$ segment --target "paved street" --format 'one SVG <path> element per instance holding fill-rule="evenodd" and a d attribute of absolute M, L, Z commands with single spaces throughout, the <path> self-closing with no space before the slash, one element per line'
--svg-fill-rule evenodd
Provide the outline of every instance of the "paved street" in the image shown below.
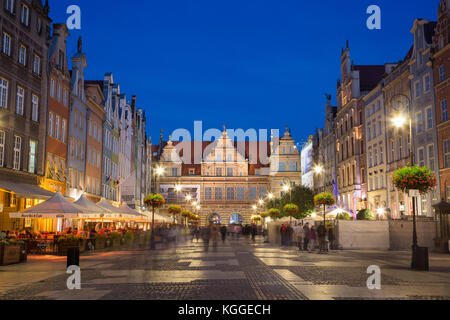
<path fill-rule="evenodd" d="M 60 257 L 33 257 L 25 264 L 0 267 L 0 299 L 89 299 L 124 300 L 128 299 L 199 300 L 218 300 L 281 299 L 285 300 L 318 299 L 450 299 L 450 255 L 430 254 L 430 272 L 417 272 L 408 269 L 410 256 L 408 252 L 362 251 L 339 251 L 324 255 L 313 253 L 300 253 L 294 248 L 283 248 L 262 243 L 261 239 L 254 244 L 246 238 L 239 241 L 229 241 L 224 245 L 220 244 L 215 252 L 211 246 L 206 254 L 202 243 L 184 243 L 169 249 L 160 248 L 156 251 L 140 250 L 101 253 L 81 257 L 82 290 L 68 290 L 66 286 L 65 259 Z M 366 285 L 369 265 L 378 265 L 381 269 L 381 290 L 369 290 Z"/>

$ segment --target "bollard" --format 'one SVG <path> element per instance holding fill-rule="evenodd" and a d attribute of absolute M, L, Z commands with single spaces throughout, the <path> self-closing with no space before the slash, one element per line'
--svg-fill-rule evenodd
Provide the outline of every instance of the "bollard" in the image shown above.
<path fill-rule="evenodd" d="M 79 247 L 69 247 L 67 253 L 67 267 L 73 266 L 77 266 L 81 265 L 79 263 L 80 251 Z"/>
<path fill-rule="evenodd" d="M 418 247 L 414 248 L 413 249 L 413 258 L 412 269 L 424 271 L 428 271 L 429 269 L 429 265 L 428 248 L 426 247 Z"/>

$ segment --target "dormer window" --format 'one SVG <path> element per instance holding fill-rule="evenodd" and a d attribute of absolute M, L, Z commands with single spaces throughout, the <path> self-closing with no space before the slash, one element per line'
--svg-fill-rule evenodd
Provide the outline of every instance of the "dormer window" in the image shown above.
<path fill-rule="evenodd" d="M 23 4 L 22 3 L 21 14 L 21 23 L 28 27 L 29 24 L 29 7 L 27 5 Z"/>

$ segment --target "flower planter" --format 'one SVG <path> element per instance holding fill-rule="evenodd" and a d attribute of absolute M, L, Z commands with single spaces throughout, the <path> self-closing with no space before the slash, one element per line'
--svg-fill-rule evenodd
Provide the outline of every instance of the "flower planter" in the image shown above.
<path fill-rule="evenodd" d="M 0 247 L 0 265 L 4 266 L 7 265 L 19 263 L 21 262 L 21 246 L 19 245 L 3 245 L 1 246 Z"/>
<path fill-rule="evenodd" d="M 68 249 L 70 247 L 75 247 L 80 246 L 80 242 L 78 241 L 65 241 L 63 242 L 59 242 L 58 245 L 58 255 L 67 255 Z"/>
<path fill-rule="evenodd" d="M 28 248 L 28 247 L 27 243 L 20 245 L 20 262 L 23 263 L 27 262 Z"/>
<path fill-rule="evenodd" d="M 112 247 L 115 248 L 120 247 L 121 245 L 121 239 L 112 239 Z"/>
<path fill-rule="evenodd" d="M 108 239 L 104 238 L 96 238 L 93 243 L 94 243 L 94 250 L 100 250 L 105 249 L 106 245 L 106 240 Z"/>

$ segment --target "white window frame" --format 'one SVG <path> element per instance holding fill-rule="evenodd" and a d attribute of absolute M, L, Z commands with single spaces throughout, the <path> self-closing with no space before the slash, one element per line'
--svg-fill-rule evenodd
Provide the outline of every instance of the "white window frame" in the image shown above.
<path fill-rule="evenodd" d="M 23 4 L 22 3 L 21 12 L 21 17 L 20 19 L 21 23 L 27 26 L 29 26 L 30 9 L 27 5 Z"/>
<path fill-rule="evenodd" d="M 41 57 L 39 55 L 35 54 L 34 54 L 33 71 L 36 75 L 41 75 Z"/>
<path fill-rule="evenodd" d="M 424 92 L 427 92 L 431 90 L 431 78 L 430 74 L 428 74 L 424 76 Z M 428 78 L 428 83 L 427 81 Z M 428 84 L 428 88 L 427 86 Z"/>
<path fill-rule="evenodd" d="M 58 115 L 56 115 L 55 122 L 55 139 L 60 140 L 60 131 L 61 117 Z"/>
<path fill-rule="evenodd" d="M 32 97 L 32 121 L 37 122 L 39 121 L 39 98 L 38 96 L 33 94 Z"/>
<path fill-rule="evenodd" d="M 431 105 L 430 107 L 425 108 L 426 126 L 426 130 L 429 130 L 433 128 L 434 124 L 433 117 L 433 113 Z M 431 121 L 431 127 L 430 124 L 430 119 Z"/>
<path fill-rule="evenodd" d="M 16 114 L 22 115 L 22 116 L 24 115 L 25 103 L 25 90 L 23 87 L 19 86 L 17 86 L 16 99 Z"/>
<path fill-rule="evenodd" d="M 420 97 L 421 95 L 421 89 L 420 80 L 418 80 L 414 82 L 414 98 L 416 99 Z"/>
<path fill-rule="evenodd" d="M 5 79 L 0 77 L 0 107 L 5 108 L 6 110 L 7 106 L 8 100 L 8 95 L 9 81 Z"/>
<path fill-rule="evenodd" d="M 425 149 L 422 146 L 420 149 L 419 147 L 417 151 L 418 159 L 418 163 L 419 167 L 424 167 L 426 163 Z M 421 158 L 421 152 L 423 156 L 422 160 Z"/>
<path fill-rule="evenodd" d="M 64 106 L 66 106 L 67 108 L 68 104 L 68 91 L 65 87 L 64 89 L 63 96 L 63 102 Z"/>
<path fill-rule="evenodd" d="M 5 55 L 11 56 L 11 49 L 12 39 L 11 35 L 6 32 L 3 32 L 2 41 L 2 53 L 7 54 Z"/>
<path fill-rule="evenodd" d="M 51 137 L 53 137 L 53 133 L 54 115 L 51 111 L 49 114 L 49 120 L 48 131 L 48 135 Z"/>
<path fill-rule="evenodd" d="M 66 119 L 62 119 L 62 124 L 61 128 L 62 136 L 61 134 L 62 140 L 60 140 L 64 143 L 66 143 L 66 137 L 67 123 Z"/>
<path fill-rule="evenodd" d="M 5 9 L 12 14 L 14 14 L 15 0 L 5 0 Z"/>
<path fill-rule="evenodd" d="M 27 47 L 25 45 L 21 44 L 19 46 L 19 58 L 18 62 L 24 66 L 28 65 L 27 64 Z"/>
<path fill-rule="evenodd" d="M 37 141 L 33 140 L 30 139 L 30 143 L 29 158 L 29 173 L 35 173 L 36 169 L 36 162 L 37 156 L 36 158 L 37 152 L 37 148 L 38 144 Z M 32 146 L 34 143 L 34 154 L 33 152 L 33 148 Z"/>
<path fill-rule="evenodd" d="M 16 170 L 20 170 L 21 160 L 21 154 L 22 142 L 22 138 L 18 136 L 14 136 L 14 150 L 13 169 Z"/>
<path fill-rule="evenodd" d="M 4 165 L 4 155 L 5 147 L 6 133 L 4 131 L 0 131 L 0 167 L 3 167 Z"/>
<path fill-rule="evenodd" d="M 428 159 L 428 166 L 430 169 L 430 170 L 434 171 L 435 167 L 435 149 L 433 144 L 429 144 L 427 147 Z"/>

